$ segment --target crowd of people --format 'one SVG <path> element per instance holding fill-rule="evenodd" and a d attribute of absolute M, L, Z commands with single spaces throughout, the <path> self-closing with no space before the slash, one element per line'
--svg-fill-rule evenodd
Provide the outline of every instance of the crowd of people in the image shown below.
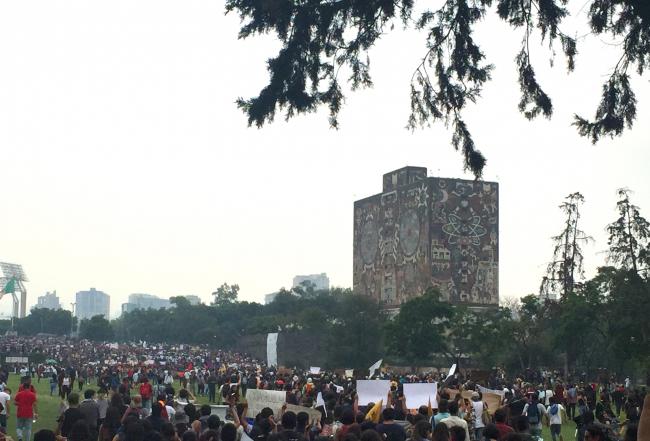
<path fill-rule="evenodd" d="M 380 371 L 360 373 L 317 371 L 268 367 L 261 361 L 242 354 L 184 345 L 100 344 L 57 337 L 29 338 L 7 337 L 0 340 L 0 352 L 40 354 L 42 362 L 19 366 L 3 366 L 0 370 L 0 441 L 6 441 L 11 434 L 6 434 L 7 419 L 15 407 L 17 441 L 32 441 L 32 423 L 38 414 L 38 395 L 33 382 L 48 382 L 50 394 L 61 398 L 57 424 L 33 434 L 34 441 L 234 441 L 510 441 L 541 439 L 543 424 L 549 425 L 552 441 L 564 441 L 561 427 L 569 421 L 575 422 L 575 440 L 580 441 L 635 441 L 648 423 L 649 406 L 644 406 L 645 390 L 633 388 L 629 380 L 610 375 L 590 383 L 584 374 L 565 379 L 559 372 L 532 369 L 511 376 L 501 369 L 493 369 L 489 376 L 478 381 L 460 371 L 450 377 L 439 372 L 423 374 L 400 374 Z M 253 389 L 285 391 L 286 404 L 320 411 L 320 418 L 313 418 L 309 412 L 265 408 L 253 415 L 248 414 L 247 391 Z M 404 383 L 438 383 L 436 405 L 408 410 L 404 394 Z M 359 405 L 355 381 L 369 377 L 390 380 L 390 390 L 384 402 Z M 14 394 L 6 385 L 10 371 L 21 376 L 20 385 Z M 214 407 L 198 401 L 223 405 L 225 418 L 217 415 Z M 483 397 L 487 393 L 499 396 L 498 404 L 489 404 Z"/>

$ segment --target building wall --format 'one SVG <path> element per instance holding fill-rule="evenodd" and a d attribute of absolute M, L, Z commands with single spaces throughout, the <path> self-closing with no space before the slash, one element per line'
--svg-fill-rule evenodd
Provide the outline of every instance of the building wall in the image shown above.
<path fill-rule="evenodd" d="M 102 315 L 107 319 L 109 319 L 110 307 L 110 297 L 105 293 L 101 291 L 97 291 L 94 287 L 87 291 L 81 291 L 76 293 L 75 316 L 80 319 L 88 319 L 96 315 Z"/>
<path fill-rule="evenodd" d="M 59 299 L 55 292 L 47 292 L 46 294 L 37 298 L 37 304 L 33 307 L 38 308 L 44 308 L 56 310 L 61 309 L 61 305 L 60 304 Z"/>
<path fill-rule="evenodd" d="M 397 307 L 406 300 L 422 294 L 428 287 L 438 287 L 446 301 L 471 305 L 498 305 L 498 183 L 427 177 L 425 168 L 408 167 L 384 175 L 384 189 L 382 193 L 354 202 L 354 230 L 353 285 L 356 292 L 373 297 L 389 308 Z"/>
<path fill-rule="evenodd" d="M 313 284 L 315 290 L 329 290 L 329 279 L 326 273 L 320 273 L 322 274 L 302 275 L 298 275 L 293 278 L 293 288 L 300 287 L 302 283 L 307 281 Z"/>

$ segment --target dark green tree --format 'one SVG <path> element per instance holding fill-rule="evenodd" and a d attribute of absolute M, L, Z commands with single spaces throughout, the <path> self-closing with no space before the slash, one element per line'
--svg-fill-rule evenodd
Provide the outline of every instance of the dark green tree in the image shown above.
<path fill-rule="evenodd" d="M 434 289 L 428 289 L 423 295 L 412 298 L 401 305 L 399 313 L 386 325 L 386 339 L 387 347 L 390 353 L 400 358 L 414 366 L 418 363 L 430 361 L 434 355 L 446 355 L 454 352 L 447 337 L 450 323 L 454 318 L 454 308 L 448 303 L 441 301 L 439 292 Z"/>
<path fill-rule="evenodd" d="M 79 336 L 85 339 L 104 342 L 113 339 L 114 335 L 113 329 L 111 326 L 110 322 L 101 315 L 96 315 L 89 319 L 85 319 L 80 322 Z"/>
<path fill-rule="evenodd" d="M 214 298 L 213 304 L 218 306 L 222 306 L 229 303 L 233 303 L 237 301 L 238 294 L 239 290 L 239 286 L 236 284 L 230 285 L 224 282 L 212 295 Z"/>
<path fill-rule="evenodd" d="M 337 116 L 344 99 L 342 83 L 347 80 L 353 90 L 371 85 L 369 49 L 399 21 L 406 28 L 413 27 L 425 34 L 422 58 L 414 61 L 414 72 L 411 79 L 411 114 L 407 122 L 410 129 L 439 121 L 452 126 L 452 145 L 462 153 L 465 166 L 480 177 L 486 160 L 475 144 L 463 115 L 466 106 L 477 101 L 494 67 L 486 61 L 479 41 L 474 38 L 474 29 L 495 3 L 498 16 L 510 26 L 521 31 L 521 48 L 515 58 L 521 97 L 518 108 L 526 118 L 551 117 L 553 110 L 552 101 L 539 84 L 530 56 L 530 42 L 536 32 L 552 51 L 559 44 L 566 58 L 568 71 L 573 71 L 577 52 L 575 39 L 560 28 L 568 14 L 568 6 L 579 0 L 443 0 L 438 9 L 427 9 L 414 18 L 414 0 L 339 0 L 335 1 L 299 0 L 226 0 L 226 12 L 237 12 L 243 22 L 238 37 L 246 38 L 256 34 L 274 33 L 282 44 L 278 54 L 268 60 L 269 82 L 256 97 L 238 100 L 237 105 L 247 114 L 249 125 L 261 126 L 273 120 L 277 111 L 284 111 L 286 120 L 300 113 L 314 112 L 321 106 L 328 107 L 330 126 L 338 127 Z M 589 21 L 595 37 L 609 36 L 621 40 L 621 57 L 604 86 L 602 99 L 593 122 L 576 115 L 574 123 L 582 136 L 589 136 L 595 142 L 603 135 L 619 135 L 626 125 L 631 127 L 636 115 L 636 99 L 630 87 L 628 69 L 635 66 L 640 75 L 650 64 L 650 9 L 647 0 L 587 0 Z"/>
<path fill-rule="evenodd" d="M 607 226 L 609 251 L 609 257 L 612 262 L 619 264 L 624 268 L 634 271 L 638 275 L 647 274 L 650 264 L 650 223 L 641 215 L 638 207 L 630 202 L 630 191 L 626 189 L 618 189 L 619 202 L 617 202 L 618 218 Z"/>
<path fill-rule="evenodd" d="M 559 292 L 563 296 L 573 291 L 578 280 L 584 278 L 583 254 L 582 245 L 592 240 L 579 228 L 580 220 L 580 208 L 584 201 L 584 197 L 577 191 L 567 196 L 560 207 L 565 216 L 565 223 L 562 232 L 552 238 L 554 244 L 553 259 L 547 268 L 547 274 L 543 279 L 540 289 L 543 298 Z"/>
<path fill-rule="evenodd" d="M 26 317 L 16 320 L 15 324 L 17 332 L 21 335 L 34 335 L 40 333 L 46 333 L 58 335 L 65 335 L 70 333 L 72 328 L 77 326 L 77 318 L 72 316 L 70 311 L 61 309 L 55 310 L 44 308 L 34 308 Z"/>

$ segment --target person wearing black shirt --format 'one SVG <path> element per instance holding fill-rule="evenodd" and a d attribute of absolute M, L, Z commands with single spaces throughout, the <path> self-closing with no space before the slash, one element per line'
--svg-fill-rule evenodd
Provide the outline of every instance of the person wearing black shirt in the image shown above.
<path fill-rule="evenodd" d="M 377 425 L 375 429 L 378 433 L 384 435 L 387 441 L 406 441 L 406 433 L 404 429 L 401 425 L 395 423 L 395 410 L 391 408 L 385 408 L 382 413 L 383 422 Z"/>
<path fill-rule="evenodd" d="M 73 426 L 77 421 L 85 419 L 84 414 L 80 411 L 78 407 L 79 403 L 79 395 L 76 393 L 70 393 L 68 400 L 69 408 L 63 413 L 59 419 L 59 426 L 56 433 L 66 438 L 68 437 Z"/>

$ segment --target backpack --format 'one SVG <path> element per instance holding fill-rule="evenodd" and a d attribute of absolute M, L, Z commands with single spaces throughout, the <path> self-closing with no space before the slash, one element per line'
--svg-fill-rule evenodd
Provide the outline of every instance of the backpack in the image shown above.
<path fill-rule="evenodd" d="M 549 413 L 554 416 L 555 415 L 557 415 L 558 411 L 559 408 L 557 404 L 553 404 L 550 408 Z"/>
<path fill-rule="evenodd" d="M 538 406 L 536 403 L 533 405 L 529 405 L 528 408 L 527 412 L 528 420 L 531 425 L 536 425 L 540 423 L 540 418 Z"/>

